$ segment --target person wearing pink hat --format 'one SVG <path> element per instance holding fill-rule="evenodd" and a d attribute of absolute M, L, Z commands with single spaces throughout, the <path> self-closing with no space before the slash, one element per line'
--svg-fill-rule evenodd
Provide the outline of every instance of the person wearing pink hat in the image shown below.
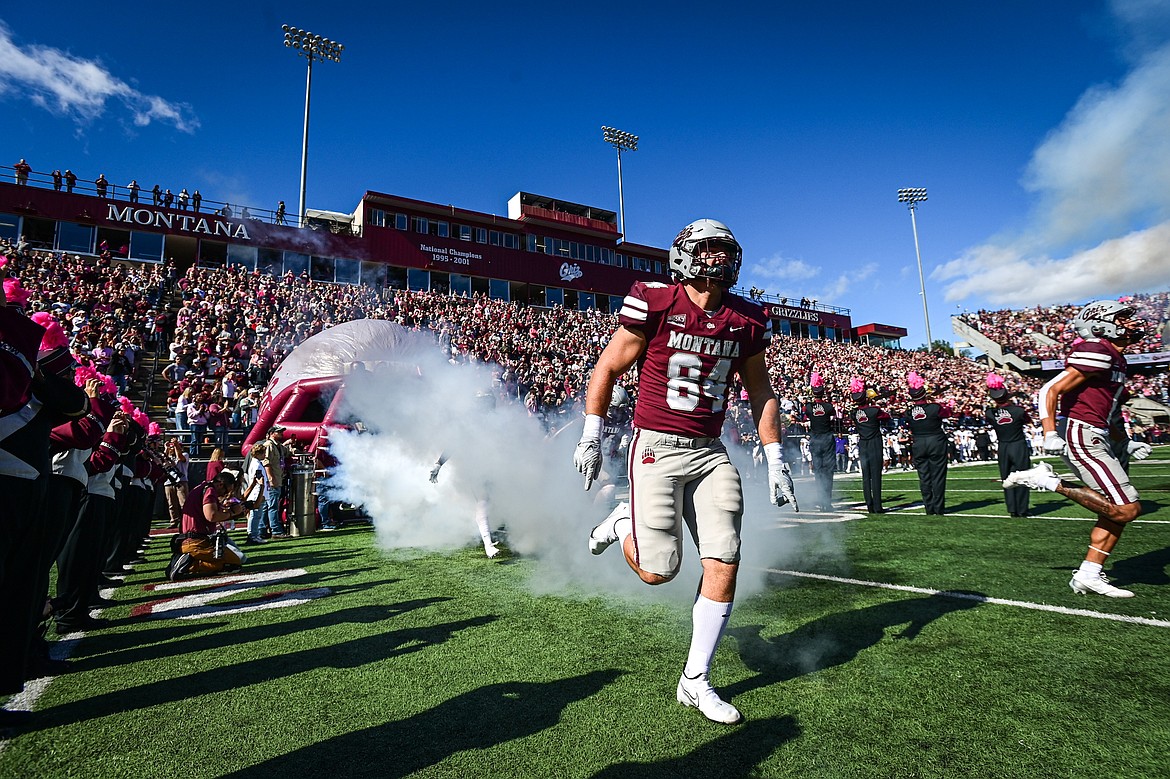
<path fill-rule="evenodd" d="M 856 407 L 849 413 L 857 434 L 863 494 L 868 514 L 881 514 L 885 512 L 882 502 L 883 442 L 883 427 L 892 417 L 872 402 L 878 395 L 873 389 L 867 388 L 862 378 L 855 376 L 850 381 L 850 396 Z"/>
<path fill-rule="evenodd" d="M 929 398 L 924 378 L 912 370 L 907 377 L 911 402 L 902 418 L 913 436 L 912 453 L 914 469 L 918 472 L 920 489 L 927 516 L 942 516 L 945 512 L 945 500 L 948 440 L 943 430 L 943 420 L 951 417 L 951 408 Z"/>
<path fill-rule="evenodd" d="M 997 455 L 1001 479 L 1005 479 L 1014 471 L 1028 470 L 1032 467 L 1025 428 L 1031 421 L 1028 411 L 1013 401 L 1014 394 L 1007 390 L 1003 377 L 990 372 L 986 380 L 990 397 L 995 405 L 985 410 L 985 419 L 995 431 L 998 444 Z M 1004 498 L 1010 517 L 1024 517 L 1028 515 L 1030 491 L 1026 486 L 1019 485 L 1004 488 Z"/>
<path fill-rule="evenodd" d="M 825 387 L 823 378 L 819 372 L 813 371 L 810 378 L 810 384 L 813 400 L 803 405 L 803 421 L 807 426 L 809 434 L 809 444 L 816 490 L 815 505 L 820 511 L 832 511 L 833 476 L 836 463 L 836 449 L 834 429 L 838 420 L 835 408 L 832 403 L 825 398 Z"/>

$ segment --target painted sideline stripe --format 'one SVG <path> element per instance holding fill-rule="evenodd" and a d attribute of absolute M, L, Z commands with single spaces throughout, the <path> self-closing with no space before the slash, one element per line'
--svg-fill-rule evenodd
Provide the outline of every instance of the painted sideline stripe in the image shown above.
<path fill-rule="evenodd" d="M 1073 609 L 1065 607 L 996 598 L 965 593 L 891 584 L 797 571 L 766 568 L 767 572 L 802 578 L 809 578 L 840 583 L 894 590 L 926 595 L 935 595 L 992 604 L 1005 605 L 1075 616 L 1082 616 L 1134 624 L 1158 627 L 1170 627 L 1170 621 L 1099 612 L 1086 609 Z"/>

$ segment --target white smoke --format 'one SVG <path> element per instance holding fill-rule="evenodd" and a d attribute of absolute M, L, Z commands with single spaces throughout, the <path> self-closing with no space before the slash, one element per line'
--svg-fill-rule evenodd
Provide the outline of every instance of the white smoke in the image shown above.
<path fill-rule="evenodd" d="M 1001 305 L 1045 304 L 1164 289 L 1170 286 L 1170 258 L 1165 239 L 1170 227 L 1170 64 L 1170 45 L 1166 42 L 1168 6 L 1131 0 L 1114 4 L 1115 15 L 1131 33 L 1141 30 L 1143 38 L 1132 46 L 1136 64 L 1118 86 L 1092 86 L 1034 152 L 1023 184 L 1039 198 L 1028 225 L 1020 234 L 996 237 L 937 268 L 931 276 L 946 283 L 946 299 L 955 301 L 978 295 Z M 1161 36 L 1157 46 L 1150 38 L 1155 31 Z"/>
<path fill-rule="evenodd" d="M 384 550 L 451 550 L 480 545 L 474 518 L 476 500 L 488 497 L 493 528 L 506 525 L 508 545 L 513 553 L 537 562 L 530 584 L 532 590 L 589 597 L 603 594 L 691 603 L 700 572 L 693 545 L 687 540 L 683 570 L 676 581 L 663 587 L 648 588 L 629 570 L 616 546 L 599 557 L 589 554 L 588 532 L 609 513 L 611 503 L 598 500 L 599 486 L 584 493 L 582 478 L 572 466 L 572 453 L 581 432 L 578 424 L 551 438 L 522 405 L 479 397 L 493 390 L 488 369 L 451 365 L 436 348 L 408 348 L 409 362 L 348 377 L 344 393 L 350 412 L 368 428 L 368 432 L 335 432 L 330 435 L 331 452 L 341 461 L 328 485 L 332 498 L 364 505 L 375 524 L 378 543 Z M 776 529 L 781 513 L 767 502 L 766 482 L 745 482 L 745 536 L 739 598 L 764 589 L 764 568 L 788 565 L 793 532 Z M 434 485 L 427 477 L 441 453 L 448 458 Z M 746 454 L 737 457 L 741 470 L 752 468 Z M 381 358 L 392 364 L 397 355 L 387 354 Z"/>

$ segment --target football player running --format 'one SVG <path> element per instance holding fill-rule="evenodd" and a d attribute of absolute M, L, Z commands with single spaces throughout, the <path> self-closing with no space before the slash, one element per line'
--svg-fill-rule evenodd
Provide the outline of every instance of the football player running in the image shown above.
<path fill-rule="evenodd" d="M 1101 571 L 1126 525 L 1141 514 L 1139 497 L 1117 452 L 1142 460 L 1150 454 L 1150 445 L 1127 439 L 1119 411 L 1128 394 L 1124 390 L 1127 362 L 1120 350 L 1142 339 L 1142 321 L 1135 318 L 1135 307 L 1116 301 L 1104 300 L 1089 303 L 1071 321 L 1071 326 L 1083 340 L 1076 344 L 1065 361 L 1065 370 L 1042 387 L 1039 397 L 1040 422 L 1044 433 L 1043 450 L 1050 455 L 1061 455 L 1086 486 L 1078 486 L 1061 480 L 1046 462 L 1027 470 L 1013 472 L 1003 481 L 1005 487 L 1021 486 L 1059 493 L 1097 514 L 1086 557 L 1069 582 L 1076 594 L 1093 593 L 1114 598 L 1131 598 L 1134 592 L 1111 585 Z"/>
<path fill-rule="evenodd" d="M 740 477 L 720 438 L 731 377 L 738 375 L 750 398 L 751 411 L 768 461 L 770 497 L 774 505 L 796 504 L 787 464 L 783 462 L 778 405 L 765 367 L 764 352 L 771 335 L 771 323 L 761 307 L 727 291 L 736 283 L 742 259 L 741 247 L 724 223 L 702 218 L 682 229 L 669 250 L 669 266 L 674 283 L 636 282 L 618 314 L 619 326 L 600 356 L 587 388 L 585 430 L 573 457 L 588 490 L 600 471 L 602 423 L 616 382 L 636 362 L 638 366 L 638 394 L 628 459 L 630 505 L 622 504 L 591 532 L 590 549 L 596 554 L 618 541 L 629 565 L 646 584 L 656 585 L 671 581 L 680 570 L 684 522 L 698 550 L 703 572 L 693 610 L 690 650 L 676 692 L 677 700 L 718 723 L 733 724 L 743 720 L 739 710 L 718 696 L 708 681 L 711 661 L 731 613 L 740 556 L 740 534 L 743 505 Z"/>

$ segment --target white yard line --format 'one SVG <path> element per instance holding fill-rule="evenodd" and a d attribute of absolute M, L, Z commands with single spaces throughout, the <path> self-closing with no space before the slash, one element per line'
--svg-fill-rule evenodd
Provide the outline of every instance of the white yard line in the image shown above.
<path fill-rule="evenodd" d="M 878 582 L 789 570 L 774 569 L 768 568 L 767 572 L 802 578 L 808 578 L 839 583 L 901 591 L 933 596 L 938 595 L 965 600 L 1003 605 L 1075 616 L 1079 616 L 1157 627 L 1170 627 L 1170 621 L 1141 617 L 1106 613 L 1085 609 L 1075 609 L 1036 603 L 995 598 L 969 593 L 947 591 Z"/>

